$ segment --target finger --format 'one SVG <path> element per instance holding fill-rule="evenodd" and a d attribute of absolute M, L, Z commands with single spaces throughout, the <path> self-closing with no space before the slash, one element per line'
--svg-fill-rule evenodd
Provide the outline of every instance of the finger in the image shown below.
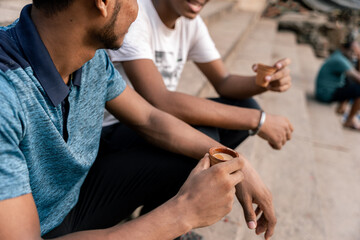
<path fill-rule="evenodd" d="M 253 64 L 252 66 L 252 70 L 255 72 L 257 72 L 258 64 Z"/>
<path fill-rule="evenodd" d="M 229 173 L 233 173 L 239 170 L 241 170 L 244 164 L 244 160 L 240 157 L 238 158 L 234 158 L 230 160 L 226 161 L 222 163 L 224 170 L 225 171 Z"/>
<path fill-rule="evenodd" d="M 209 168 L 210 166 L 210 162 L 209 155 L 207 152 L 204 156 L 199 162 L 196 166 L 192 171 L 190 175 L 193 175 L 198 173 L 204 170 Z"/>
<path fill-rule="evenodd" d="M 267 204 L 267 206 L 261 206 L 263 210 L 264 221 L 265 219 L 266 221 L 266 227 L 265 239 L 269 239 L 274 233 L 275 226 L 277 222 L 276 215 L 275 217 L 275 212 L 273 206 L 272 201 L 268 201 Z"/>
<path fill-rule="evenodd" d="M 271 80 L 269 81 L 275 81 L 282 80 L 284 83 L 286 79 L 287 82 L 291 82 L 290 71 L 289 67 L 284 69 L 280 70 L 275 73 L 271 76 Z"/>
<path fill-rule="evenodd" d="M 290 122 L 291 121 L 287 121 L 289 122 L 289 126 L 292 133 L 294 131 L 294 127 L 293 126 Z"/>
<path fill-rule="evenodd" d="M 275 228 L 276 223 L 276 219 L 275 217 L 275 221 L 268 221 L 267 224 L 267 228 L 265 234 L 265 239 L 267 240 L 271 238 L 273 236 Z"/>
<path fill-rule="evenodd" d="M 256 216 L 259 216 L 260 213 L 262 213 L 262 211 L 260 207 L 258 205 L 255 211 Z"/>
<path fill-rule="evenodd" d="M 291 83 L 291 78 L 288 74 L 288 76 L 283 76 L 283 77 L 276 80 L 275 78 L 273 81 L 271 77 L 271 81 L 272 80 L 269 84 L 273 87 L 278 87 L 284 85 L 291 85 L 292 81 Z"/>
<path fill-rule="evenodd" d="M 247 200 L 241 202 L 241 204 L 243 208 L 244 216 L 247 223 L 248 228 L 251 229 L 255 229 L 257 226 L 256 216 L 255 212 L 253 208 L 251 199 L 247 199 Z"/>
<path fill-rule="evenodd" d="M 279 69 L 283 68 L 291 64 L 291 59 L 287 58 L 283 58 L 285 59 L 282 59 L 275 63 L 274 66 L 278 68 Z"/>
<path fill-rule="evenodd" d="M 275 84 L 273 85 L 268 85 L 267 89 L 271 91 L 278 92 L 283 92 L 287 90 L 291 87 L 291 84 L 283 84 L 285 85 L 276 84 L 276 86 L 274 86 Z"/>
<path fill-rule="evenodd" d="M 278 149 L 276 144 L 271 142 L 268 142 L 270 146 L 274 149 L 278 150 L 280 149 Z"/>
<path fill-rule="evenodd" d="M 255 233 L 258 235 L 265 232 L 267 229 L 267 221 L 264 215 L 265 214 L 262 214 L 257 222 L 257 225 Z"/>
<path fill-rule="evenodd" d="M 291 140 L 292 136 L 292 134 L 291 130 L 287 130 L 286 134 L 286 138 L 287 140 Z"/>
<path fill-rule="evenodd" d="M 270 146 L 274 149 L 276 150 L 280 150 L 282 147 L 282 139 L 278 139 L 275 141 L 273 140 L 269 141 Z"/>
<path fill-rule="evenodd" d="M 236 171 L 231 174 L 230 175 L 232 183 L 234 186 L 241 182 L 242 180 L 243 182 L 244 176 L 243 172 L 239 170 L 240 171 Z M 234 190 L 235 192 L 235 187 Z"/>

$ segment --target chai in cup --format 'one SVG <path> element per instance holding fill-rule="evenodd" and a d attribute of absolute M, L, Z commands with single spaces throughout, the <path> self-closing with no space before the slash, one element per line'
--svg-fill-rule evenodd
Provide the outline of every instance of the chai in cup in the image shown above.
<path fill-rule="evenodd" d="M 239 155 L 236 151 L 226 147 L 214 147 L 209 150 L 210 165 L 212 166 L 218 163 L 227 161 L 240 156 Z"/>
<path fill-rule="evenodd" d="M 256 83 L 258 86 L 265 87 L 265 88 L 269 85 L 269 81 L 266 81 L 265 78 L 267 76 L 269 76 L 273 74 L 277 71 L 277 68 L 275 67 L 269 66 L 259 63 L 257 69 Z"/>

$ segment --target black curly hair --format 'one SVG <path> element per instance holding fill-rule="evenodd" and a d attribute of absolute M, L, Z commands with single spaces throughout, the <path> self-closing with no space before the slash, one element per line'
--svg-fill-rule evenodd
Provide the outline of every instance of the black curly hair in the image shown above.
<path fill-rule="evenodd" d="M 47 13 L 48 17 L 49 16 L 53 15 L 59 12 L 68 8 L 75 0 L 33 0 L 33 5 L 37 8 Z"/>
<path fill-rule="evenodd" d="M 348 49 L 350 49 L 351 48 L 353 43 L 356 41 L 356 37 L 354 33 L 352 32 L 348 34 L 345 38 L 345 40 L 343 44 L 342 43 L 343 48 Z"/>

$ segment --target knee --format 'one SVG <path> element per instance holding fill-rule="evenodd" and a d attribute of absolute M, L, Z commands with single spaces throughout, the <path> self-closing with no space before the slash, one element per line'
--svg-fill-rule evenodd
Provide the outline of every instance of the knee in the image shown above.
<path fill-rule="evenodd" d="M 242 107 L 254 109 L 261 110 L 261 108 L 257 101 L 253 98 L 250 98 L 242 100 L 241 99 L 239 107 Z"/>

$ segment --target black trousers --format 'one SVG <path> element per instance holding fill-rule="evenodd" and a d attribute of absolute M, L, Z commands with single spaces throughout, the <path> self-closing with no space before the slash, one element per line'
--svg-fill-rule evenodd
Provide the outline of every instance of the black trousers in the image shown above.
<path fill-rule="evenodd" d="M 144 140 L 135 132 L 123 124 L 119 123 L 103 129 L 98 156 L 94 164 L 91 168 L 82 186 L 78 202 L 61 224 L 43 237 L 50 238 L 61 236 L 70 233 L 84 230 L 108 228 L 117 224 L 128 217 L 138 206 L 143 206 L 142 213 L 148 212 L 165 202 L 176 194 L 192 170 L 197 165 L 197 160 L 169 152 L 153 146 Z M 236 131 L 206 127 L 196 127 L 201 131 L 227 146 L 233 148 L 240 144 L 248 135 L 247 131 Z M 219 102 L 246 107 L 259 108 L 256 102 L 251 99 L 239 101 L 224 99 L 213 99 Z"/>

